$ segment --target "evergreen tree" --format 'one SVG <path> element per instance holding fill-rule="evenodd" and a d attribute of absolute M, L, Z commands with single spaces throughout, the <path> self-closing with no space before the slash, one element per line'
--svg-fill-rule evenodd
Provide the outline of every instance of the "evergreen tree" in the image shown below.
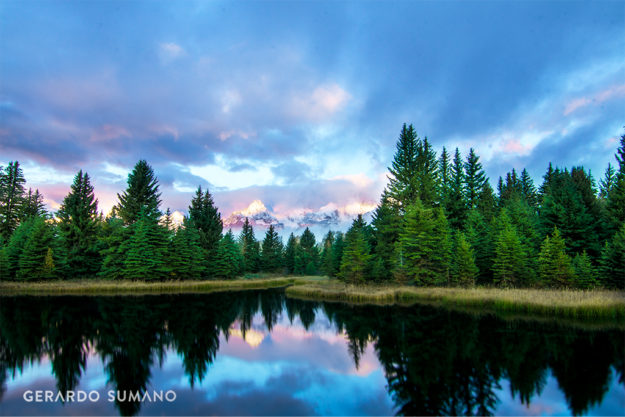
<path fill-rule="evenodd" d="M 297 274 L 313 275 L 317 273 L 318 261 L 319 254 L 316 245 L 316 239 L 313 233 L 307 227 L 301 236 L 295 252 L 294 272 Z"/>
<path fill-rule="evenodd" d="M 369 245 L 366 238 L 364 228 L 365 224 L 360 214 L 353 222 L 345 237 L 345 245 L 341 262 L 339 278 L 345 282 L 354 283 L 362 283 L 367 279 L 369 263 L 371 258 Z"/>
<path fill-rule="evenodd" d="M 174 275 L 177 279 L 190 280 L 195 280 L 202 279 L 205 275 L 205 264 L 200 241 L 200 234 L 197 228 L 190 219 L 185 217 L 182 226 L 176 230 L 171 246 L 170 266 Z"/>
<path fill-rule="evenodd" d="M 98 202 L 94 195 L 94 189 L 86 172 L 83 176 L 82 169 L 75 177 L 69 193 L 65 198 L 57 214 L 59 221 L 59 228 L 67 256 L 67 262 L 71 276 L 76 277 L 90 276 L 96 273 L 100 267 L 100 257 L 96 247 L 98 222 L 99 220 L 97 207 Z"/>
<path fill-rule="evenodd" d="M 605 288 L 625 289 L 625 224 L 622 224 L 620 228 L 610 241 L 606 243 L 601 254 L 601 263 L 600 267 L 602 284 Z"/>
<path fill-rule="evenodd" d="M 437 285 L 446 284 L 449 280 L 449 270 L 451 245 L 449 227 L 444 214 L 440 208 L 428 209 L 424 208 L 420 201 L 409 207 L 404 218 L 404 227 L 400 233 L 398 249 L 400 252 L 398 266 L 400 274 L 405 274 L 418 285 Z"/>
<path fill-rule="evenodd" d="M 604 200 L 608 200 L 611 191 L 615 184 L 617 179 L 616 176 L 616 172 L 613 166 L 608 162 L 608 166 L 605 172 L 604 178 L 600 181 L 599 190 L 599 197 Z"/>
<path fill-rule="evenodd" d="M 111 216 L 103 222 L 98 238 L 100 250 L 100 254 L 103 260 L 101 269 L 97 276 L 108 279 L 123 279 L 124 266 L 131 233 L 131 229 L 124 227 L 123 220 L 115 216 Z"/>
<path fill-rule="evenodd" d="M 141 212 L 147 217 L 158 219 L 161 214 L 159 210 L 159 206 L 161 202 L 160 197 L 158 181 L 151 166 L 144 160 L 140 160 L 135 166 L 129 175 L 127 182 L 128 186 L 122 195 L 117 194 L 119 202 L 116 208 L 116 212 L 123 220 L 126 225 L 132 224 L 137 221 Z"/>
<path fill-rule="evenodd" d="M 526 255 L 516 230 L 512 224 L 505 210 L 500 215 L 498 219 L 498 227 L 499 231 L 494 245 L 493 274 L 494 283 L 502 287 L 516 287 L 525 285 L 527 281 Z"/>
<path fill-rule="evenodd" d="M 345 242 L 343 234 L 337 231 L 332 247 L 332 273 L 329 277 L 335 277 L 339 274 L 342 261 L 343 254 L 345 246 Z"/>
<path fill-rule="evenodd" d="M 492 284 L 493 280 L 492 265 L 494 254 L 493 240 L 491 234 L 490 222 L 487 222 L 479 210 L 471 210 L 468 215 L 467 219 L 466 234 L 466 239 L 470 245 L 474 252 L 475 258 L 475 264 L 478 269 L 476 280 L 478 284 L 487 285 Z"/>
<path fill-rule="evenodd" d="M 417 139 L 417 147 L 415 180 L 417 185 L 417 196 L 426 207 L 431 207 L 438 203 L 438 184 L 439 180 L 438 175 L 438 162 L 436 157 L 436 153 L 433 149 L 426 136 L 423 141 Z"/>
<path fill-rule="evenodd" d="M 607 207 L 610 219 L 610 224 L 612 231 L 617 231 L 625 222 L 625 134 L 623 134 L 620 139 L 620 145 L 615 156 L 618 164 L 618 168 L 614 184 L 611 188 L 608 200 Z"/>
<path fill-rule="evenodd" d="M 284 262 L 287 273 L 292 274 L 295 272 L 295 259 L 298 243 L 297 245 L 297 240 L 292 232 L 287 241 L 284 253 Z"/>
<path fill-rule="evenodd" d="M 479 161 L 479 158 L 476 154 L 473 148 L 470 148 L 469 155 L 467 156 L 467 160 L 464 165 L 465 175 L 465 192 L 467 204 L 469 209 L 476 208 L 478 203 L 479 196 L 484 186 L 488 180 L 483 170 L 482 165 Z"/>
<path fill-rule="evenodd" d="M 485 182 L 483 187 L 478 198 L 477 207 L 478 210 L 487 222 L 490 222 L 495 216 L 497 212 L 497 201 L 492 188 L 488 181 Z"/>
<path fill-rule="evenodd" d="M 475 263 L 475 255 L 473 250 L 462 232 L 457 232 L 455 240 L 452 281 L 453 284 L 465 287 L 470 287 L 475 285 L 476 278 L 479 271 Z"/>
<path fill-rule="evenodd" d="M 11 280 L 16 279 L 19 268 L 19 262 L 27 242 L 32 233 L 31 232 L 36 223 L 39 218 L 31 218 L 21 223 L 11 236 L 4 250 L 7 262 L 7 270 L 6 274 L 7 278 Z"/>
<path fill-rule="evenodd" d="M 524 199 L 528 206 L 532 208 L 533 210 L 537 210 L 538 206 L 538 194 L 534 185 L 533 181 L 529 175 L 526 169 L 524 168 L 521 174 L 520 183 L 521 189 L 521 193 Z"/>
<path fill-rule="evenodd" d="M 211 266 L 214 262 L 223 229 L 223 226 L 220 213 L 215 205 L 212 197 L 208 190 L 202 192 L 201 185 L 196 192 L 195 198 L 194 196 L 189 207 L 189 218 L 198 230 L 200 238 L 200 245 L 204 252 L 205 261 L 209 274 L 211 271 Z"/>
<path fill-rule="evenodd" d="M 21 217 L 23 221 L 30 218 L 39 216 L 41 217 L 45 217 L 47 213 L 43 199 L 43 195 L 39 193 L 38 189 L 33 193 L 30 187 L 28 193 L 24 198 L 22 205 L 21 212 Z"/>
<path fill-rule="evenodd" d="M 321 268 L 322 272 L 328 276 L 332 276 L 334 269 L 333 267 L 332 246 L 334 242 L 334 234 L 332 231 L 328 231 L 322 242 L 321 264 Z"/>
<path fill-rule="evenodd" d="M 235 241 L 234 236 L 230 229 L 222 238 L 219 243 L 217 257 L 216 259 L 214 273 L 217 277 L 230 279 L 235 277 L 241 273 L 244 269 L 243 260 L 240 249 Z"/>
<path fill-rule="evenodd" d="M 249 219 L 246 217 L 239 240 L 244 266 L 244 272 L 258 272 L 260 267 L 260 246 L 255 237 L 252 225 L 249 223 Z"/>
<path fill-rule="evenodd" d="M 24 200 L 25 189 L 24 187 L 25 181 L 23 173 L 18 161 L 12 161 L 4 170 L 4 172 L 0 172 L 0 235 L 7 242 L 11 235 L 18 225 Z"/>
<path fill-rule="evenodd" d="M 452 167 L 451 168 L 451 182 L 447 202 L 446 200 L 445 212 L 450 224 L 453 229 L 459 230 L 463 228 L 467 212 L 467 203 L 465 197 L 465 186 L 464 167 L 459 149 L 456 148 Z"/>
<path fill-rule="evenodd" d="M 283 268 L 283 263 L 282 254 L 283 246 L 281 240 L 273 225 L 270 225 L 267 231 L 262 244 L 261 260 L 262 270 L 269 272 L 276 272 Z"/>
<path fill-rule="evenodd" d="M 381 203 L 374 212 L 372 223 L 373 230 L 372 232 L 375 245 L 374 249 L 375 255 L 383 263 L 383 267 L 388 271 L 392 270 L 394 260 L 395 246 L 399 236 L 402 220 L 398 210 L 391 204 L 384 193 Z"/>
<path fill-rule="evenodd" d="M 135 280 L 161 280 L 169 277 L 171 272 L 171 266 L 165 262 L 165 250 L 168 246 L 165 232 L 163 227 L 158 222 L 158 218 L 155 218 L 153 212 L 142 210 L 136 222 L 131 226 L 132 234 L 129 240 L 127 252 L 125 257 L 123 274 L 124 278 Z"/>
<path fill-rule="evenodd" d="M 7 251 L 7 247 L 1 247 L 0 245 L 0 281 L 5 281 L 10 279 L 10 268 L 8 256 Z"/>
<path fill-rule="evenodd" d="M 593 289 L 597 284 L 597 272 L 592 264 L 590 257 L 587 254 L 584 250 L 581 255 L 577 254 L 573 260 L 574 278 L 574 287 L 582 289 Z"/>
<path fill-rule="evenodd" d="M 54 260 L 52 256 L 54 244 L 54 231 L 52 225 L 47 222 L 45 218 L 41 217 L 37 217 L 32 219 L 32 226 L 29 231 L 28 237 L 26 241 L 18 262 L 19 268 L 15 277 L 19 280 L 34 280 L 49 279 L 54 277 Z"/>
<path fill-rule="evenodd" d="M 444 146 L 441 155 L 438 162 L 439 170 L 440 183 L 439 194 L 439 201 L 446 207 L 451 180 L 452 173 L 451 172 L 451 163 L 449 154 Z"/>
<path fill-rule="evenodd" d="M 565 251 L 565 242 L 556 227 L 551 237 L 547 236 L 542 244 L 538 263 L 541 283 L 550 287 L 567 287 L 571 286 L 575 272 L 572 266 L 571 260 Z"/>
<path fill-rule="evenodd" d="M 396 147 L 396 152 L 389 168 L 390 176 L 389 175 L 388 196 L 389 202 L 402 211 L 417 198 L 418 190 L 415 175 L 417 168 L 417 155 L 418 139 L 415 131 L 412 125 L 407 127 L 404 123 Z"/>

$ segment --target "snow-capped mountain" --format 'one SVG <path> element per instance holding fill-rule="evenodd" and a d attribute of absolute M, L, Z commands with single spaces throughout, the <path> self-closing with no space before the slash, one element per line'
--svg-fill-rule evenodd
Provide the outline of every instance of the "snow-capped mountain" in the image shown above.
<path fill-rule="evenodd" d="M 234 229 L 241 229 L 247 217 L 252 226 L 267 228 L 272 225 L 277 229 L 282 229 L 285 225 L 277 219 L 277 218 L 270 214 L 268 210 L 260 200 L 255 200 L 244 210 L 232 212 L 227 218 L 222 221 L 225 229 L 231 228 Z"/>
<path fill-rule="evenodd" d="M 273 214 L 260 200 L 254 200 L 246 209 L 234 212 L 223 220 L 224 229 L 242 229 L 246 216 L 258 235 L 262 235 L 271 224 L 283 235 L 293 232 L 297 234 L 307 227 L 320 236 L 329 230 L 346 231 L 358 214 L 362 214 L 365 221 L 370 222 L 376 205 L 363 203 L 356 203 L 343 207 L 338 207 L 332 203 L 317 210 L 303 209 L 292 211 L 286 215 Z"/>

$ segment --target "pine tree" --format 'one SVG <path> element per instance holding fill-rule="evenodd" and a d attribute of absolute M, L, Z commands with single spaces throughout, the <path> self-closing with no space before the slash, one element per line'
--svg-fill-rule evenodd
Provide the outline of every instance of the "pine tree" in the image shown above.
<path fill-rule="evenodd" d="M 123 276 L 128 279 L 137 280 L 160 280 L 168 278 L 171 272 L 170 266 L 165 261 L 165 250 L 167 246 L 166 234 L 163 227 L 158 222 L 158 218 L 154 218 L 154 213 L 142 210 L 137 220 L 131 227 L 132 234 L 129 240 L 127 252 L 124 262 Z"/>
<path fill-rule="evenodd" d="M 295 258 L 295 264 L 294 269 L 297 274 L 313 275 L 317 273 L 319 253 L 316 244 L 316 239 L 313 233 L 307 227 L 302 234 L 299 241 L 299 245 L 297 247 Z"/>
<path fill-rule="evenodd" d="M 16 279 L 19 268 L 19 262 L 27 242 L 32 233 L 31 232 L 36 223 L 39 218 L 31 218 L 21 223 L 13 233 L 4 250 L 7 262 L 7 274 L 6 272 L 7 279 L 11 280 Z"/>
<path fill-rule="evenodd" d="M 262 269 L 267 272 L 278 272 L 283 266 L 282 252 L 283 248 L 282 242 L 273 225 L 270 225 L 267 231 L 262 244 L 261 261 Z"/>
<path fill-rule="evenodd" d="M 100 269 L 100 257 L 96 247 L 98 223 L 99 219 L 97 206 L 98 202 L 94 195 L 94 189 L 86 172 L 83 176 L 82 169 L 75 177 L 69 193 L 65 198 L 57 214 L 59 221 L 59 228 L 68 258 L 67 263 L 72 277 L 82 277 L 94 275 Z"/>
<path fill-rule="evenodd" d="M 390 176 L 389 175 L 388 196 L 389 202 L 402 211 L 417 198 L 418 192 L 415 175 L 417 168 L 417 151 L 418 139 L 415 131 L 412 125 L 407 127 L 404 123 L 396 147 L 396 152 L 389 168 Z"/>
<path fill-rule="evenodd" d="M 52 257 L 54 242 L 54 231 L 52 225 L 46 222 L 46 218 L 38 217 L 32 219 L 33 223 L 18 262 L 19 268 L 15 277 L 19 280 L 37 280 L 54 278 L 54 261 Z"/>
<path fill-rule="evenodd" d="M 445 207 L 447 203 L 448 196 L 451 180 L 451 163 L 449 154 L 444 146 L 441 155 L 438 162 L 439 170 L 440 183 L 439 194 L 439 200 Z"/>
<path fill-rule="evenodd" d="M 28 193 L 24 198 L 21 209 L 21 219 L 24 220 L 34 217 L 40 216 L 41 217 L 45 217 L 47 213 L 43 199 L 43 195 L 39 193 L 38 189 L 33 193 L 30 187 Z"/>
<path fill-rule="evenodd" d="M 370 253 L 370 248 L 365 235 L 364 222 L 360 214 L 353 222 L 350 228 L 346 234 L 345 245 L 341 262 L 339 277 L 343 281 L 351 283 L 361 283 L 365 281 L 367 277 L 368 269 L 371 256 Z"/>
<path fill-rule="evenodd" d="M 608 199 L 607 208 L 609 214 L 611 230 L 615 232 L 625 223 L 625 134 L 623 134 L 620 139 L 620 145 L 615 156 L 618 164 L 618 168 L 614 184 L 610 190 L 610 194 Z"/>
<path fill-rule="evenodd" d="M 339 274 L 342 261 L 343 254 L 345 246 L 345 242 L 343 234 L 337 231 L 332 247 L 332 272 L 331 277 L 335 277 Z"/>
<path fill-rule="evenodd" d="M 605 245 L 601 254 L 601 263 L 600 268 L 602 285 L 607 288 L 620 289 L 625 289 L 625 224 L 622 224 L 620 228 L 610 241 L 606 241 Z"/>
<path fill-rule="evenodd" d="M 417 163 L 415 177 L 418 192 L 417 196 L 426 207 L 431 207 L 439 203 L 438 196 L 438 185 L 439 181 L 438 174 L 438 162 L 436 157 L 436 153 L 433 149 L 426 136 L 423 141 L 417 139 L 417 152 L 416 159 Z"/>
<path fill-rule="evenodd" d="M 123 220 L 115 216 L 111 216 L 105 220 L 102 224 L 98 238 L 100 250 L 100 255 L 102 258 L 102 266 L 98 276 L 108 279 L 123 279 L 124 266 L 130 237 L 132 232 L 131 229 L 124 227 Z"/>
<path fill-rule="evenodd" d="M 613 166 L 608 162 L 608 166 L 605 172 L 604 178 L 600 182 L 599 188 L 600 192 L 599 193 L 599 197 L 604 200 L 608 200 L 611 191 L 615 184 L 617 179 L 616 176 L 616 172 Z"/>
<path fill-rule="evenodd" d="M 465 184 L 465 192 L 467 204 L 469 209 L 476 208 L 478 203 L 479 196 L 484 186 L 488 181 L 478 157 L 473 148 L 470 148 L 469 154 L 464 165 L 465 175 L 464 174 Z"/>
<path fill-rule="evenodd" d="M 521 189 L 521 193 L 524 199 L 528 206 L 532 208 L 533 210 L 537 210 L 538 206 L 538 194 L 534 185 L 533 181 L 529 175 L 526 169 L 524 168 L 521 174 L 520 183 Z"/>
<path fill-rule="evenodd" d="M 0 247 L 0 281 L 5 281 L 10 279 L 10 268 L 8 256 L 7 251 L 7 247 Z"/>
<path fill-rule="evenodd" d="M 454 229 L 459 230 L 463 228 L 467 212 L 467 203 L 465 197 L 465 186 L 464 167 L 459 149 L 456 147 L 453 163 L 451 170 L 451 181 L 448 198 L 446 202 L 445 213 L 449 221 L 450 226 Z"/>
<path fill-rule="evenodd" d="M 243 261 L 240 249 L 235 241 L 234 236 L 230 229 L 222 238 L 219 243 L 216 261 L 215 262 L 214 275 L 221 278 L 231 279 L 243 272 Z"/>
<path fill-rule="evenodd" d="M 297 245 L 297 240 L 292 232 L 287 241 L 284 253 L 284 262 L 285 268 L 288 274 L 293 274 L 295 270 L 295 260 L 296 252 L 298 244 Z"/>
<path fill-rule="evenodd" d="M 215 205 L 212 197 L 207 189 L 203 194 L 201 185 L 196 192 L 195 198 L 193 198 L 189 207 L 189 217 L 198 230 L 200 237 L 200 243 L 204 252 L 205 262 L 210 275 L 212 265 L 216 256 L 217 250 L 223 230 L 223 226 L 220 213 Z"/>
<path fill-rule="evenodd" d="M 577 254 L 573 260 L 573 268 L 575 272 L 574 277 L 574 287 L 581 289 L 593 289 L 597 284 L 597 272 L 592 264 L 590 257 L 587 254 L 584 250 L 581 255 Z"/>
<path fill-rule="evenodd" d="M 449 226 L 441 208 L 427 209 L 418 201 L 409 207 L 404 218 L 404 227 L 400 233 L 398 249 L 400 252 L 397 266 L 400 274 L 404 273 L 418 285 L 439 285 L 448 283 L 449 279 L 450 254 L 451 248 Z"/>
<path fill-rule="evenodd" d="M 473 250 L 462 232 L 458 232 L 456 235 L 454 253 L 454 257 L 452 271 L 452 284 L 459 285 L 465 287 L 470 287 L 475 285 L 476 278 L 479 271 L 475 263 L 475 255 Z"/>
<path fill-rule="evenodd" d="M 321 264 L 320 266 L 321 271 L 328 276 L 332 276 L 333 272 L 333 267 L 332 246 L 334 242 L 334 234 L 332 231 L 328 231 L 322 242 Z"/>
<path fill-rule="evenodd" d="M 206 272 L 204 259 L 200 242 L 200 234 L 197 228 L 190 219 L 185 217 L 182 226 L 177 229 L 171 243 L 171 255 L 169 256 L 171 269 L 173 274 L 177 279 L 190 280 L 196 280 L 204 278 Z"/>
<path fill-rule="evenodd" d="M 487 222 L 490 222 L 495 216 L 497 212 L 497 201 L 493 189 L 488 181 L 485 182 L 483 187 L 478 198 L 477 207 L 478 210 Z"/>
<path fill-rule="evenodd" d="M 502 287 L 514 287 L 523 286 L 527 281 L 526 255 L 518 235 L 505 211 L 500 214 L 498 221 L 498 232 L 494 247 L 493 272 L 493 282 Z"/>
<path fill-rule="evenodd" d="M 375 246 L 373 249 L 376 257 L 380 258 L 384 268 L 388 271 L 392 269 L 394 261 L 395 246 L 399 236 L 402 220 L 398 210 L 391 204 L 385 194 L 383 194 L 381 203 L 376 209 L 373 217 L 372 224 L 373 230 L 372 230 Z"/>
<path fill-rule="evenodd" d="M 575 272 L 572 266 L 571 260 L 565 251 L 565 241 L 556 227 L 551 237 L 547 236 L 542 244 L 538 262 L 540 278 L 542 284 L 551 287 L 567 287 L 571 286 Z"/>
<path fill-rule="evenodd" d="M 18 225 L 24 200 L 25 190 L 24 186 L 25 182 L 23 173 L 18 161 L 13 161 L 5 168 L 4 172 L 0 172 L 0 235 L 7 242 L 11 235 Z"/>
<path fill-rule="evenodd" d="M 128 186 L 122 195 L 117 194 L 119 202 L 116 208 L 116 212 L 123 220 L 126 225 L 132 224 L 137 221 L 141 212 L 146 216 L 155 219 L 160 218 L 161 214 L 159 210 L 159 206 L 161 202 L 160 197 L 158 181 L 151 166 L 144 160 L 140 160 L 135 166 L 129 175 L 127 182 Z"/>
<path fill-rule="evenodd" d="M 249 223 L 249 219 L 246 217 L 239 240 L 239 243 L 243 259 L 245 272 L 258 272 L 260 267 L 260 246 L 255 237 L 252 225 Z"/>
<path fill-rule="evenodd" d="M 476 280 L 478 284 L 485 285 L 492 284 L 493 280 L 492 264 L 494 255 L 494 250 L 493 241 L 491 233 L 490 223 L 484 217 L 479 210 L 471 210 L 468 215 L 467 219 L 465 236 L 467 241 L 473 250 L 475 255 L 475 264 L 478 269 Z"/>

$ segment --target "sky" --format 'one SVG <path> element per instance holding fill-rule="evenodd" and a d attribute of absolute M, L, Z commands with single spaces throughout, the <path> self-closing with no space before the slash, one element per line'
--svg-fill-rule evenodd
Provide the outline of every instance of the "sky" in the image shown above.
<path fill-rule="evenodd" d="M 464 156 L 474 146 L 492 182 L 510 170 L 527 168 L 538 185 L 549 161 L 561 167 L 584 164 L 598 180 L 612 158 L 625 125 L 625 3 L 620 1 L 573 2 L 561 1 L 480 1 L 476 2 L 378 1 L 227 1 L 0 1 L 0 166 L 19 159 L 28 185 L 43 192 L 50 210 L 57 209 L 79 169 L 90 173 L 102 211 L 108 212 L 125 186 L 128 173 L 139 159 L 147 159 L 159 178 L 164 207 L 185 213 L 197 185 L 209 189 L 224 217 L 258 199 L 280 217 L 304 210 L 376 205 L 387 180 L 386 174 L 403 123 L 412 123 L 421 138 L 427 136 L 437 150 L 459 147 Z"/>

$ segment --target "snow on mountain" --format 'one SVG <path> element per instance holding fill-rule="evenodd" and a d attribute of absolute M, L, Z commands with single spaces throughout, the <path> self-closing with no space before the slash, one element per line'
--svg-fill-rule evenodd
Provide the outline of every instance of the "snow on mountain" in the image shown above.
<path fill-rule="evenodd" d="M 234 229 L 241 229 L 247 217 L 252 226 L 267 228 L 272 225 L 277 229 L 281 229 L 285 226 L 277 218 L 270 214 L 268 210 L 260 200 L 254 200 L 245 210 L 236 211 L 231 214 L 227 218 L 222 221 L 225 229 L 231 228 Z"/>
<path fill-rule="evenodd" d="M 223 221 L 224 228 L 241 229 L 246 217 L 259 235 L 264 234 L 264 230 L 272 224 L 283 235 L 293 232 L 297 234 L 307 227 L 311 229 L 319 238 L 329 230 L 346 231 L 358 214 L 362 214 L 365 221 L 371 222 L 376 205 L 364 203 L 355 203 L 342 207 L 338 207 L 332 203 L 317 210 L 305 209 L 296 210 L 283 217 L 273 213 L 259 200 L 254 200 L 246 209 L 234 212 Z"/>

